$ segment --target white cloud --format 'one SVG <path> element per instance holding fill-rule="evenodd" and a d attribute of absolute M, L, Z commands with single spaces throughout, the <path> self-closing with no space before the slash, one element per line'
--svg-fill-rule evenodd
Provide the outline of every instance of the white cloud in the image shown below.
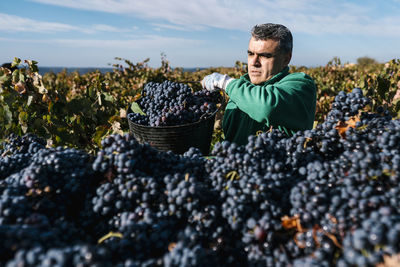
<path fill-rule="evenodd" d="M 134 39 L 130 39 L 122 40 L 118 39 L 112 40 L 82 39 L 55 39 L 51 41 L 65 46 L 78 47 L 92 47 L 101 48 L 124 49 L 146 49 L 150 50 L 156 47 L 167 47 L 171 46 L 178 47 L 185 47 L 191 45 L 199 44 L 199 40 L 186 39 L 182 38 L 174 38 L 155 36 L 143 36 L 145 37 Z"/>
<path fill-rule="evenodd" d="M 80 30 L 73 26 L 66 24 L 49 22 L 37 21 L 31 19 L 0 13 L 0 31 L 15 32 L 62 32 L 76 30 Z"/>
<path fill-rule="evenodd" d="M 108 25 L 101 24 L 98 24 L 94 25 L 90 28 L 94 31 L 109 32 L 128 32 L 131 30 L 127 29 L 122 29 L 118 28 Z"/>
<path fill-rule="evenodd" d="M 150 50 L 154 48 L 165 47 L 171 46 L 172 47 L 186 47 L 190 45 L 197 45 L 202 43 L 202 41 L 191 39 L 180 38 L 164 37 L 156 36 L 152 35 L 150 36 L 139 36 L 135 38 L 125 39 L 124 40 L 118 39 L 47 39 L 30 39 L 8 38 L 0 38 L 1 42 L 28 43 L 57 44 L 65 47 L 84 48 L 125 49 L 143 49 Z"/>
<path fill-rule="evenodd" d="M 391 36 L 395 35 L 400 36 L 400 31 L 393 25 L 400 25 L 400 17 L 395 14 L 377 17 L 375 8 L 379 6 L 375 3 L 373 9 L 361 1 L 357 4 L 341 0 L 332 1 L 308 0 L 301 1 L 295 0 L 262 0 L 252 1 L 240 0 L 236 1 L 218 0 L 205 0 L 201 1 L 191 0 L 167 0 L 140 1 L 134 0 L 30 0 L 36 2 L 79 9 L 105 12 L 138 17 L 152 21 L 157 20 L 169 22 L 168 27 L 178 27 L 179 29 L 200 30 L 206 27 L 214 27 L 226 29 L 236 29 L 248 31 L 251 26 L 258 23 L 273 22 L 285 24 L 294 31 L 317 34 L 332 33 L 358 35 Z"/>
<path fill-rule="evenodd" d="M 91 34 L 98 32 L 127 32 L 132 31 L 128 29 L 118 28 L 109 25 L 99 24 L 94 25 L 90 26 L 74 26 L 72 25 L 54 22 L 40 21 L 8 14 L 0 13 L 0 31 L 7 32 L 24 32 L 47 33 L 65 32 L 74 31 L 81 32 Z"/>
<path fill-rule="evenodd" d="M 167 29 L 169 29 L 181 31 L 188 31 L 188 29 L 182 26 L 178 26 L 169 24 L 155 23 L 151 23 L 151 25 L 156 27 L 157 28 L 161 30 L 162 28 Z"/>

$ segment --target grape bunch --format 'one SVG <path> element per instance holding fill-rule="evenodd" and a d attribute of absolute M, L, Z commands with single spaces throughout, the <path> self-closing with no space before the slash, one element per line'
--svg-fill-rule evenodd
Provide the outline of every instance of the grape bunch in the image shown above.
<path fill-rule="evenodd" d="M 208 117 L 217 110 L 217 105 L 220 101 L 221 96 L 218 90 L 211 91 L 203 90 L 192 93 L 191 88 L 186 84 L 169 81 L 165 81 L 161 83 L 150 82 L 145 85 L 142 92 L 142 96 L 138 103 L 141 108 L 146 115 L 138 113 L 129 113 L 128 117 L 132 122 L 143 125 L 155 127 L 166 126 L 173 126 L 196 122 L 200 120 Z"/>
<path fill-rule="evenodd" d="M 343 251 L 344 249 L 343 257 L 340 262 L 344 266 L 348 265 L 369 266 L 376 266 L 378 263 L 383 262 L 383 257 L 386 255 L 392 255 L 398 253 L 399 249 L 400 233 L 400 218 L 398 214 L 394 214 L 390 207 L 382 206 L 379 210 L 371 213 L 369 217 L 364 220 L 361 225 L 352 232 L 346 235 L 343 242 Z"/>
<path fill-rule="evenodd" d="M 210 156 L 203 158 L 198 148 L 191 148 L 181 155 L 159 151 L 147 144 L 141 144 L 131 135 L 111 135 L 101 141 L 102 148 L 95 156 L 73 149 L 44 147 L 44 142 L 31 135 L 22 137 L 12 136 L 1 144 L 0 209 L 0 266 L 9 266 L 144 266 L 376 266 L 388 257 L 400 254 L 400 120 L 391 118 L 389 113 L 381 107 L 372 113 L 368 105 L 372 102 L 357 87 L 351 92 L 339 92 L 325 121 L 311 130 L 299 131 L 290 137 L 276 129 L 249 137 L 247 145 L 242 146 L 226 141 L 216 143 Z M 149 115 L 148 109 L 166 103 L 173 109 L 176 102 L 185 106 L 196 93 L 169 82 L 158 92 L 160 84 L 147 84 L 145 94 L 153 100 L 141 103 Z M 156 122 L 154 113 L 151 120 Z"/>
<path fill-rule="evenodd" d="M 11 267 L 24 266 L 28 267 L 41 266 L 108 266 L 113 266 L 112 262 L 109 259 L 111 254 L 106 249 L 88 245 L 74 245 L 61 248 L 53 248 L 47 249 L 40 246 L 25 250 L 21 250 L 16 253 L 15 258 L 7 263 L 7 267 Z"/>
<path fill-rule="evenodd" d="M 46 142 L 45 140 L 36 136 L 32 134 L 27 134 L 22 137 L 12 134 L 0 145 L 0 179 L 6 178 L 9 175 L 22 169 L 29 164 L 31 159 L 32 155 L 39 151 L 40 149 L 45 148 Z"/>

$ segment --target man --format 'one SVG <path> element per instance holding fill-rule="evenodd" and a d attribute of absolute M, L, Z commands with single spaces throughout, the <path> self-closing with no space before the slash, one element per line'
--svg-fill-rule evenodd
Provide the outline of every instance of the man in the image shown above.
<path fill-rule="evenodd" d="M 216 73 L 206 76 L 202 81 L 202 86 L 209 90 L 220 88 L 224 90 L 230 98 L 225 110 L 222 126 L 226 140 L 242 145 L 247 144 L 249 135 L 253 135 L 260 131 L 266 131 L 272 127 L 280 129 L 290 135 L 299 130 L 312 129 L 315 116 L 316 102 L 316 86 L 312 78 L 303 73 L 289 73 L 289 64 L 292 54 L 292 34 L 284 25 L 268 23 L 254 26 L 252 30 L 248 48 L 248 73 L 237 79 L 233 79 L 229 76 Z"/>

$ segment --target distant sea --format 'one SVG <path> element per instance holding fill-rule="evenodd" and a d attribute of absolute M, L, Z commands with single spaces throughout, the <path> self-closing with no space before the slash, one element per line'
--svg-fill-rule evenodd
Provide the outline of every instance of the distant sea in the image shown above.
<path fill-rule="evenodd" d="M 94 72 L 92 71 L 99 70 L 103 73 L 110 72 L 114 69 L 112 68 L 98 68 L 92 67 L 94 68 L 88 67 L 43 67 L 39 66 L 39 74 L 42 75 L 49 72 L 52 72 L 56 74 L 66 69 L 67 73 L 71 73 L 77 71 L 78 71 L 79 74 L 84 74 L 90 72 Z"/>
<path fill-rule="evenodd" d="M 71 73 L 77 71 L 78 71 L 79 74 L 83 74 L 97 70 L 98 70 L 102 73 L 111 72 L 113 71 L 113 68 L 105 68 L 85 67 L 43 67 L 39 66 L 39 74 L 42 75 L 49 72 L 52 72 L 56 74 L 66 69 L 67 73 Z M 193 72 L 197 70 L 201 70 L 206 68 L 183 68 L 183 71 L 188 72 Z"/>

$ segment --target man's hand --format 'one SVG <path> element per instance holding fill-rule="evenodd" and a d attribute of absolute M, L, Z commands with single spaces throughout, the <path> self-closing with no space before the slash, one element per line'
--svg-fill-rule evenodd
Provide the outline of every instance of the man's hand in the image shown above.
<path fill-rule="evenodd" d="M 217 88 L 219 88 L 223 90 L 225 90 L 228 84 L 234 79 L 225 74 L 221 74 L 214 72 L 216 73 L 213 73 L 204 77 L 202 81 L 201 80 L 202 87 L 208 90 L 213 90 Z"/>

